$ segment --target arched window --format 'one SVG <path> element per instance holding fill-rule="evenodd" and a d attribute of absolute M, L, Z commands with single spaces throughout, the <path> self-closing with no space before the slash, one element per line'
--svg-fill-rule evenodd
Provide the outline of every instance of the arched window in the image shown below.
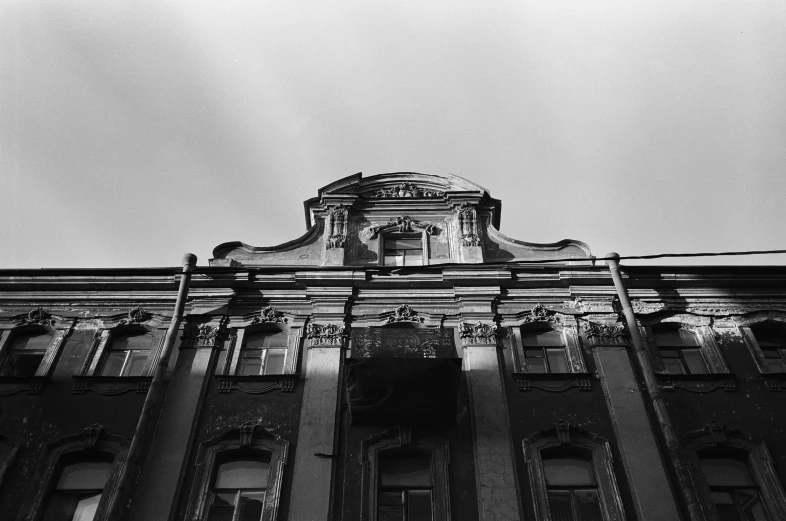
<path fill-rule="evenodd" d="M 525 329 L 521 331 L 521 338 L 524 356 L 524 363 L 527 373 L 565 373 L 570 372 L 565 339 L 563 333 L 549 328 L 550 329 Z"/>
<path fill-rule="evenodd" d="M 48 500 L 43 521 L 90 521 L 94 519 L 102 497 L 104 488 L 108 481 L 112 462 L 112 455 L 95 454 L 91 457 L 82 459 L 63 465 L 60 470 L 58 479 Z"/>
<path fill-rule="evenodd" d="M 22 328 L 12 331 L 10 340 L 5 347 L 0 370 L 0 376 L 15 377 L 28 377 L 36 375 L 52 342 L 53 338 L 51 334 L 43 328 L 37 327 L 33 328 Z"/>
<path fill-rule="evenodd" d="M 207 521 L 257 521 L 261 519 L 268 482 L 269 466 L 269 461 L 258 455 L 245 455 L 241 453 L 230 456 L 222 454 L 217 461 L 212 487 L 212 496 L 209 502 Z"/>
<path fill-rule="evenodd" d="M 614 475 L 610 448 L 608 442 L 604 439 L 560 421 L 551 429 L 540 432 L 523 441 L 524 455 L 527 466 L 537 521 L 620 521 L 625 519 L 620 493 Z"/>
<path fill-rule="evenodd" d="M 705 374 L 709 373 L 707 363 L 702 353 L 702 346 L 696 334 L 680 327 L 679 324 L 663 324 L 653 328 L 653 335 L 666 371 L 670 374 Z"/>
<path fill-rule="evenodd" d="M 713 448 L 699 451 L 698 455 L 704 477 L 709 488 L 712 500 L 721 520 L 736 521 L 771 521 L 762 500 L 760 492 L 748 468 L 747 455 L 744 451 L 729 449 L 722 449 Z"/>
<path fill-rule="evenodd" d="M 764 443 L 743 432 L 727 428 L 715 421 L 709 423 L 702 429 L 690 432 L 682 439 L 691 460 L 690 468 L 704 512 L 708 519 L 717 519 L 723 521 L 774 521 L 786 511 L 786 495 L 775 470 L 772 457 Z"/>
<path fill-rule="evenodd" d="M 591 451 L 584 449 L 558 447 L 543 450 L 541 455 L 551 517 L 552 521 L 602 521 L 597 483 L 593 466 Z"/>
<path fill-rule="evenodd" d="M 276 521 L 281 493 L 283 469 L 287 459 L 288 442 L 249 422 L 236 429 L 225 433 L 202 444 L 197 455 L 197 470 L 187 513 L 184 519 L 196 519 L 208 521 Z"/>

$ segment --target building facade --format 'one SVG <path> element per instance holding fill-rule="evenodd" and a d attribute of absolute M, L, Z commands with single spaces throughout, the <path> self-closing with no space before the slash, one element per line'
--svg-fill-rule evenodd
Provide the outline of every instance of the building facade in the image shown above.
<path fill-rule="evenodd" d="M 198 266 L 190 255 L 182 268 L 0 270 L 0 520 L 331 521 L 635 521 L 786 520 L 786 416 L 786 270 L 782 267 L 620 267 L 616 257 L 596 261 L 585 244 L 570 240 L 538 245 L 508 238 L 499 231 L 501 204 L 477 184 L 458 178 L 399 172 L 364 178 L 359 174 L 335 181 L 305 203 L 307 233 L 277 247 L 254 247 L 236 241 L 217 246 L 208 265 Z"/>

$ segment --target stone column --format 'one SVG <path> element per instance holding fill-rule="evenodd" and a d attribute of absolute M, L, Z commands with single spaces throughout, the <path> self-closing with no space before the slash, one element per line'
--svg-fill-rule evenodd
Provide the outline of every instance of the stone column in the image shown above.
<path fill-rule="evenodd" d="M 461 334 L 464 344 L 464 369 L 468 377 L 474 435 L 475 467 L 480 521 L 519 521 L 522 517 L 516 481 L 511 439 L 510 419 L 497 350 L 496 334 L 488 328 L 497 329 L 493 326 L 479 323 L 462 325 Z"/>
<path fill-rule="evenodd" d="M 130 521 L 166 520 L 173 519 L 182 484 L 184 466 L 192 448 L 194 431 L 197 425 L 204 397 L 211 357 L 216 341 L 216 329 L 211 326 L 203 326 L 192 337 L 184 334 L 152 443 L 143 464 L 143 469 L 130 513 Z"/>
<path fill-rule="evenodd" d="M 638 519 L 645 521 L 671 521 L 681 519 L 672 490 L 645 407 L 625 345 L 597 345 L 594 349 L 594 355 L 613 425 L 629 484 Z"/>

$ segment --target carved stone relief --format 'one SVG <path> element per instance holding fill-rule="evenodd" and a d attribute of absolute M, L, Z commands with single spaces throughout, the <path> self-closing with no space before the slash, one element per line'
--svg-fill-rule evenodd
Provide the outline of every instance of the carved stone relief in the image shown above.
<path fill-rule="evenodd" d="M 597 344 L 625 344 L 627 341 L 624 325 L 618 323 L 612 324 L 595 323 L 588 321 L 581 321 L 581 327 L 583 332 L 587 338 Z"/>
<path fill-rule="evenodd" d="M 338 345 L 342 344 L 344 339 L 347 335 L 347 328 L 345 324 L 331 324 L 321 325 L 309 323 L 306 330 L 307 338 L 311 340 L 311 345 Z"/>
<path fill-rule="evenodd" d="M 287 319 L 283 316 L 283 312 L 277 311 L 271 304 L 266 307 L 260 311 L 260 315 L 253 318 L 252 323 L 272 322 L 273 323 L 286 323 Z"/>
<path fill-rule="evenodd" d="M 421 221 L 405 216 L 400 216 L 390 220 L 387 224 L 380 224 L 368 226 L 362 230 L 362 234 L 368 238 L 375 238 L 379 232 L 390 230 L 394 230 L 400 232 L 412 232 L 418 230 L 422 230 L 431 235 L 435 235 L 439 233 L 440 229 L 436 226 L 430 223 Z"/>
<path fill-rule="evenodd" d="M 461 338 L 470 343 L 484 343 L 491 344 L 496 343 L 496 338 L 498 334 L 498 326 L 494 324 L 484 324 L 479 321 L 473 325 L 466 323 L 461 323 L 459 333 Z"/>
<path fill-rule="evenodd" d="M 559 323 L 561 318 L 554 311 L 546 308 L 540 304 L 538 304 L 532 308 L 530 314 L 524 317 L 523 322 L 526 323 L 538 322 Z"/>
<path fill-rule="evenodd" d="M 41 307 L 37 307 L 29 311 L 27 315 L 16 318 L 13 320 L 17 325 L 21 326 L 37 324 L 40 325 L 49 325 L 47 326 L 55 325 L 55 320 L 52 315 Z"/>
<path fill-rule="evenodd" d="M 457 209 L 461 246 L 480 246 L 481 242 L 480 236 L 477 224 L 477 213 L 475 207 L 465 202 L 460 205 Z"/>
<path fill-rule="evenodd" d="M 328 237 L 326 243 L 326 248 L 344 248 L 346 244 L 347 234 L 348 208 L 344 204 L 339 204 L 332 208 L 328 215 Z"/>
<path fill-rule="evenodd" d="M 388 323 L 401 322 L 414 322 L 418 323 L 425 322 L 423 318 L 418 316 L 418 313 L 410 308 L 410 306 L 404 304 L 395 309 L 394 315 L 388 318 Z"/>
<path fill-rule="evenodd" d="M 124 325 L 140 323 L 145 322 L 151 319 L 152 315 L 145 310 L 139 306 L 138 306 L 130 310 L 129 311 L 126 318 L 120 320 L 120 325 Z"/>
<path fill-rule="evenodd" d="M 378 190 L 368 197 L 373 198 L 434 198 L 444 196 L 444 192 L 432 189 L 424 188 L 415 185 L 412 183 L 406 182 L 390 188 Z"/>

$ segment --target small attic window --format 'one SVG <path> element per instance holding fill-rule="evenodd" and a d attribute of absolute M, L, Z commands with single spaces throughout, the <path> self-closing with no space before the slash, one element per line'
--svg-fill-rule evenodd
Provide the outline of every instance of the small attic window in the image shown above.
<path fill-rule="evenodd" d="M 422 233 L 388 233 L 383 236 L 383 244 L 384 266 L 421 266 L 424 264 L 423 259 L 423 240 Z"/>

